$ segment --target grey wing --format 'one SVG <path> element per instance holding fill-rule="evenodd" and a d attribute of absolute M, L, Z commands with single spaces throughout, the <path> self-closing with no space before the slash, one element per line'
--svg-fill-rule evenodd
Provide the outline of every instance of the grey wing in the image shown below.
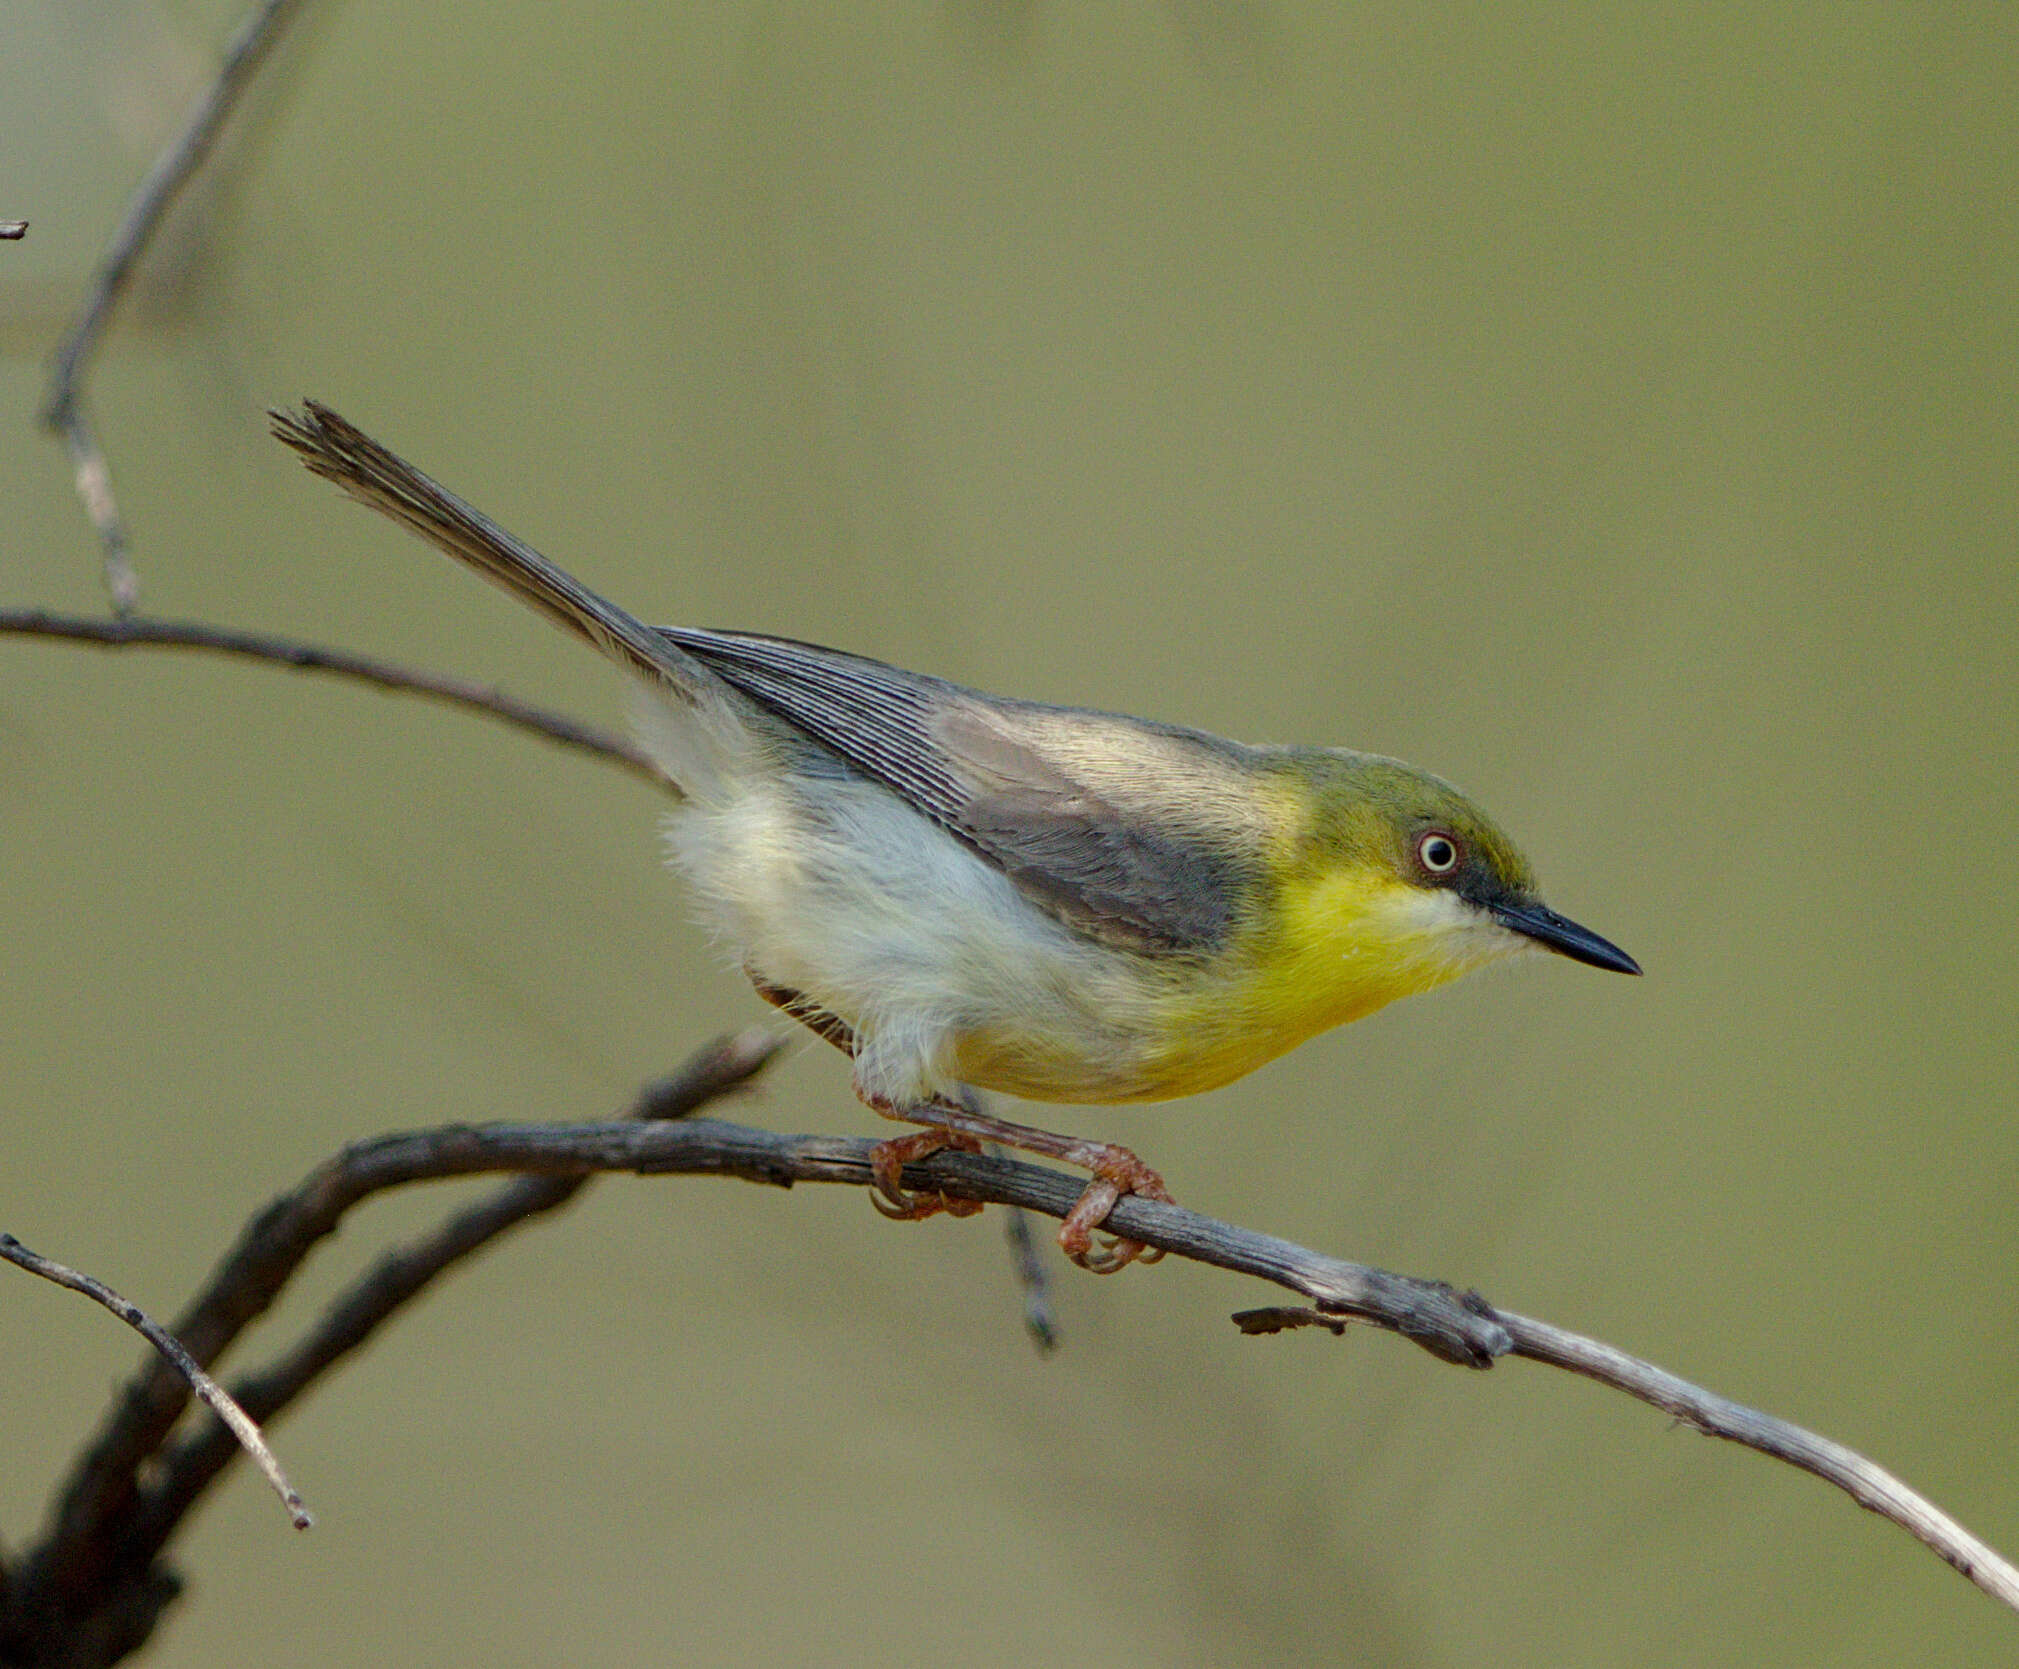
<path fill-rule="evenodd" d="M 995 865 L 1033 902 L 1097 938 L 1150 951 L 1202 953 L 1226 942 L 1243 895 L 1258 882 L 1265 830 L 1255 806 L 1249 750 L 1218 738 L 1119 716 L 1009 701 L 842 652 L 760 635 L 662 627 L 661 634 L 747 696 L 906 801 Z"/>

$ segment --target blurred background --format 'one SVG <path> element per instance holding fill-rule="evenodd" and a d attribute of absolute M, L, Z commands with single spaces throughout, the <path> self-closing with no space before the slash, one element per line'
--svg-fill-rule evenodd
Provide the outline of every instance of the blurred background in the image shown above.
<path fill-rule="evenodd" d="M 91 388 L 150 609 L 401 656 L 613 723 L 622 698 L 599 661 L 307 475 L 265 435 L 264 408 L 315 394 L 646 617 L 802 635 L 1008 693 L 1136 711 L 1251 739 L 1330 741 L 1403 755 L 1474 791 L 1528 848 L 1552 902 L 1641 958 L 1644 982 L 1539 960 L 1382 1013 L 1208 1098 L 1058 1121 L 1139 1148 L 1189 1206 L 1351 1257 L 1470 1285 L 1864 1449 L 2008 1552 L 2019 1552 L 2014 836 L 2019 567 L 2014 561 L 2017 18 L 2001 6 L 1354 7 L 1314 3 L 423 6 L 314 6 L 146 269 Z M 1885 1664 L 2007 1658 L 2016 1624 L 1927 1553 L 1821 1484 L 1531 1364 L 1466 1375 L 1379 1334 L 1241 1339 L 1225 1318 L 1269 1291 L 1197 1266 L 1057 1277 L 1065 1348 L 1042 1361 L 1022 1334 L 998 1219 L 888 1226 L 856 1191 L 616 1179 L 445 1283 L 275 1433 L 321 1524 L 297 1538 L 258 1482 L 236 1475 L 178 1549 L 194 1587 L 155 1641 L 153 1663 L 358 1663 Z M 270 668 L 0 641 L 0 1226 L 172 1314 L 252 1209 L 350 1137 L 453 1119 L 603 1117 L 707 1038 L 767 1013 L 689 924 L 641 784 L 493 725 Z M 34 427 L 47 357 L 124 202 L 239 18 L 223 0 L 13 0 L 1 25 L 0 210 L 34 226 L 0 253 L 0 596 L 97 610 L 97 556 L 59 448 Z M 0 1277 L 0 1534 L 18 1547 L 138 1345 L 80 1299 Z M 735 1115 L 787 1129 L 876 1134 L 833 1052 L 808 1040 Z M 396 1236 L 460 1197 L 445 1187 L 361 1211 L 241 1366 Z"/>

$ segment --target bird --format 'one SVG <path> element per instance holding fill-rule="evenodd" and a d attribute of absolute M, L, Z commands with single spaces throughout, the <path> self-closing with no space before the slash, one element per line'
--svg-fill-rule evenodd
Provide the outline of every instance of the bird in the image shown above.
<path fill-rule="evenodd" d="M 756 632 L 649 626 L 592 590 L 326 406 L 309 399 L 298 412 L 272 411 L 273 432 L 315 473 L 415 532 L 616 662 L 634 684 L 633 721 L 641 746 L 678 797 L 665 822 L 668 860 L 688 881 L 703 919 L 763 998 L 847 1054 L 857 1096 L 877 1113 L 918 1128 L 874 1147 L 872 1199 L 889 1216 L 969 1215 L 979 1203 L 903 1187 L 902 1166 L 946 1147 L 976 1151 L 984 1139 L 1082 1167 L 1091 1178 L 1057 1234 L 1067 1257 L 1099 1274 L 1157 1255 L 1138 1241 L 1097 1232 L 1122 1194 L 1170 1201 L 1163 1179 L 1130 1150 L 1002 1119 L 981 1109 L 976 1089 L 1064 1105 L 1161 1102 L 1221 1087 L 1320 1033 L 1524 951 L 1543 949 L 1602 970 L 1640 974 L 1628 953 L 1542 903 L 1531 866 L 1482 808 L 1437 775 L 1388 757 L 1331 746 L 1244 744 L 1177 724 L 995 695 L 852 653 Z"/>

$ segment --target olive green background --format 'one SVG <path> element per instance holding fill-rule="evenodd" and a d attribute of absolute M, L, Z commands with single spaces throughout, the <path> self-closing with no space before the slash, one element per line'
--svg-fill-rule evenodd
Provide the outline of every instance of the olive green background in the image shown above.
<path fill-rule="evenodd" d="M 1346 1255 L 1474 1286 L 1862 1448 L 2007 1550 L 2019 1551 L 2014 860 L 2019 23 L 2003 5 L 1558 8 L 1234 3 L 482 6 L 352 0 L 313 10 L 109 342 L 93 390 L 150 608 L 399 655 L 614 722 L 617 681 L 588 654 L 304 474 L 263 434 L 265 406 L 316 394 L 645 616 L 809 636 L 1001 691 L 1404 755 L 1474 791 L 1530 851 L 1552 902 L 1642 958 L 1644 982 L 1541 959 L 1389 1011 L 1207 1098 L 1058 1120 L 1138 1147 L 1190 1206 Z M 1386 1336 L 1239 1338 L 1225 1317 L 1267 1290 L 1189 1265 L 1057 1279 L 1067 1346 L 1047 1362 L 1022 1337 L 997 1221 L 887 1226 L 855 1191 L 616 1179 L 449 1281 L 276 1430 L 321 1524 L 297 1538 L 257 1483 L 237 1475 L 179 1548 L 195 1586 L 155 1643 L 156 1664 L 1950 1664 L 2009 1660 L 2019 1625 L 1896 1530 L 1814 1481 L 1534 1365 L 1466 1375 Z M 695 929 L 657 859 L 649 790 L 497 726 L 278 670 L 0 641 L 0 1226 L 172 1312 L 252 1207 L 350 1137 L 456 1119 L 602 1116 L 708 1036 L 766 1015 Z M 16 0 L 1 23 L 0 210 L 35 223 L 0 255 L 0 596 L 98 608 L 95 556 L 59 450 L 31 424 L 47 353 L 127 194 L 238 15 L 225 3 Z M 0 1277 L 0 1534 L 17 1547 L 137 1346 L 81 1300 Z M 741 1114 L 783 1128 L 873 1133 L 832 1051 L 807 1043 Z M 462 1197 L 445 1188 L 361 1211 L 244 1366 L 385 1242 Z"/>

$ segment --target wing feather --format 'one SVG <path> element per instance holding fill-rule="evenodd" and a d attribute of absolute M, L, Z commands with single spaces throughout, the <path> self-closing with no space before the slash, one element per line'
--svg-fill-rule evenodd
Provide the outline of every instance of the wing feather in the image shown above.
<path fill-rule="evenodd" d="M 1254 750 L 1201 733 L 1103 713 L 1009 701 L 844 652 L 756 634 L 662 628 L 662 634 L 738 690 L 931 818 L 1001 870 L 1031 901 L 1098 938 L 1156 952 L 1204 953 L 1226 942 L 1242 897 L 1259 879 L 1265 824 L 1253 809 Z"/>

